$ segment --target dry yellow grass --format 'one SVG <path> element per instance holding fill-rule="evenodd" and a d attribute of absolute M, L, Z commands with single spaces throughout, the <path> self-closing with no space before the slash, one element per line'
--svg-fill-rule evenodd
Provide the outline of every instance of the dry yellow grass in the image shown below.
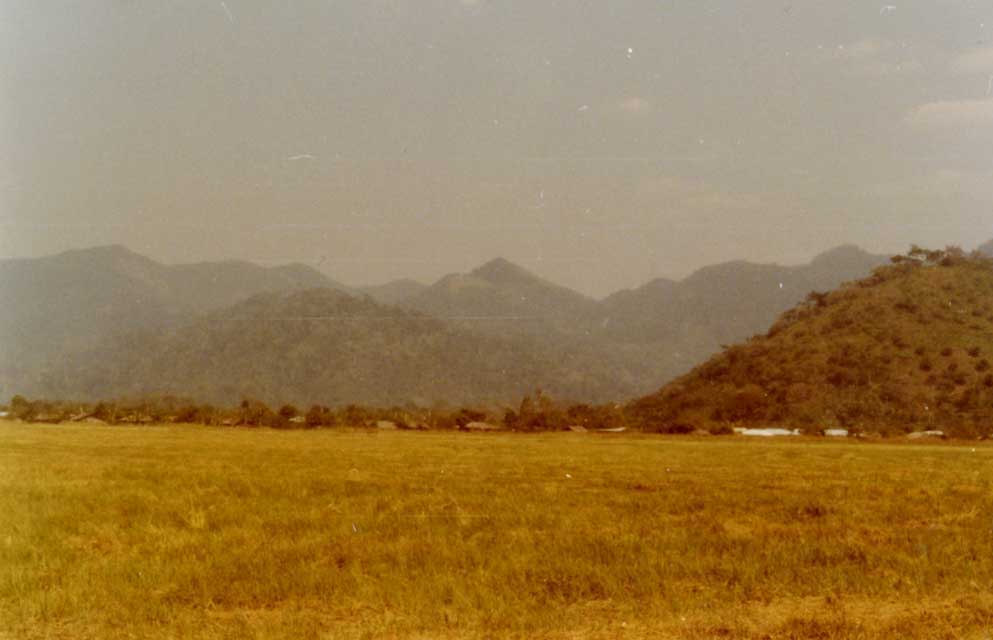
<path fill-rule="evenodd" d="M 851 442 L 702 440 L 548 434 L 535 436 L 343 431 L 289 432 L 188 427 L 88 427 L 0 424 L 0 638 L 450 638 L 473 637 L 568 638 L 992 638 L 993 623 L 993 447 L 979 446 L 856 444 Z"/>

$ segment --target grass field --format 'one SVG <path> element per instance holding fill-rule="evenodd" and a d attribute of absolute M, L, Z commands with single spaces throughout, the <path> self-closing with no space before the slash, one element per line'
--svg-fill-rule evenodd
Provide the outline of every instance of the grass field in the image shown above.
<path fill-rule="evenodd" d="M 0 638 L 762 638 L 993 638 L 993 446 L 859 444 L 850 442 L 541 435 L 328 431 L 292 432 L 194 427 L 83 427 L 0 423 Z"/>

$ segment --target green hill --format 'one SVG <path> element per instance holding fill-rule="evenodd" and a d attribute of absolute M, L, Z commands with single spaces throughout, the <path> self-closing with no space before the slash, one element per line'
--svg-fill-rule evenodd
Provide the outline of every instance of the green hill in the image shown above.
<path fill-rule="evenodd" d="M 259 295 L 177 328 L 129 334 L 88 352 L 68 355 L 40 375 L 24 393 L 43 397 L 82 400 L 172 395 L 225 405 L 235 404 L 247 397 L 271 403 L 399 405 L 413 403 L 424 406 L 440 402 L 452 405 L 516 402 L 539 386 L 562 400 L 604 400 L 621 396 L 626 388 L 622 375 L 580 355 L 551 348 L 527 337 L 511 339 L 474 333 L 413 311 L 378 304 L 366 296 L 351 296 L 328 288 Z"/>
<path fill-rule="evenodd" d="M 180 325 L 205 312 L 222 308 L 259 293 L 326 287 L 343 290 L 347 288 L 309 267 L 298 263 L 267 268 L 240 260 L 177 265 L 164 265 L 117 245 L 70 251 L 43 258 L 0 260 L 0 391 L 5 396 L 31 388 L 29 383 L 48 362 L 60 363 L 72 354 L 97 347 L 108 338 Z"/>
<path fill-rule="evenodd" d="M 809 430 L 842 427 L 874 431 L 905 431 L 932 427 L 961 435 L 991 434 L 993 422 L 993 261 L 976 256 L 966 257 L 958 250 L 928 252 L 916 249 L 907 256 L 894 258 L 895 264 L 878 268 L 873 275 L 826 294 L 811 294 L 805 302 L 782 315 L 767 333 L 730 348 L 654 393 L 631 404 L 628 410 L 649 428 L 663 430 L 715 425 L 780 426 Z"/>

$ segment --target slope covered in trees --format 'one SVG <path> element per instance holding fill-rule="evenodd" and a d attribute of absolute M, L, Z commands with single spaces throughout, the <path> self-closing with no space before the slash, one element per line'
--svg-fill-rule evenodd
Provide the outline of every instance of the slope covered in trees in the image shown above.
<path fill-rule="evenodd" d="M 68 354 L 95 347 L 108 338 L 138 331 L 169 327 L 190 320 L 198 314 L 228 306 L 251 295 L 267 291 L 282 291 L 318 287 L 345 288 L 312 268 L 298 264 L 267 268 L 241 261 L 210 262 L 180 265 L 163 265 L 120 246 L 107 246 L 67 252 L 49 257 L 0 261 L 0 388 L 6 392 L 16 392 L 24 379 L 31 378 L 44 363 L 61 360 Z"/>
<path fill-rule="evenodd" d="M 631 404 L 630 413 L 651 428 L 667 430 L 718 424 L 739 424 L 745 426 L 781 426 L 814 430 L 832 427 L 900 431 L 922 428 L 941 428 L 963 435 L 991 432 L 993 420 L 993 262 L 976 254 L 968 258 L 956 250 L 929 252 L 915 249 L 909 256 L 895 258 L 895 264 L 877 269 L 871 276 L 828 293 L 811 293 L 805 302 L 784 314 L 766 334 L 729 348 L 657 392 Z"/>
<path fill-rule="evenodd" d="M 222 404 L 234 404 L 246 397 L 276 403 L 339 405 L 353 403 L 376 405 L 449 403 L 454 405 L 514 401 L 539 386 L 561 399 L 598 399 L 622 397 L 626 389 L 623 378 L 601 363 L 582 359 L 580 355 L 555 351 L 527 338 L 508 339 L 469 332 L 429 316 L 326 289 L 260 295 L 176 329 L 132 334 L 85 354 L 69 357 L 41 377 L 29 393 L 50 398 L 111 398 L 169 394 Z"/>
<path fill-rule="evenodd" d="M 404 278 L 395 280 L 383 284 L 361 287 L 359 291 L 369 296 L 379 303 L 393 305 L 401 302 L 416 295 L 426 289 L 428 286 L 411 279 Z"/>
<path fill-rule="evenodd" d="M 209 262 L 179 265 L 164 265 L 117 245 L 67 252 L 50 257 L 0 261 L 0 297 L 3 301 L 3 311 L 0 315 L 0 344 L 4 345 L 3 360 L 8 361 L 15 355 L 29 359 L 82 346 L 91 346 L 107 334 L 168 325 L 176 319 L 224 307 L 256 293 L 318 287 L 345 288 L 312 268 L 298 264 L 267 268 L 241 261 Z"/>
<path fill-rule="evenodd" d="M 656 279 L 636 289 L 620 291 L 598 302 L 551 283 L 504 259 L 496 259 L 467 274 L 451 274 L 401 304 L 455 322 L 470 329 L 500 336 L 531 335 L 562 351 L 576 352 L 620 372 L 630 381 L 628 397 L 647 392 L 719 351 L 722 344 L 739 341 L 767 329 L 779 314 L 802 300 L 810 290 L 833 288 L 848 280 L 863 277 L 888 260 L 885 256 L 872 255 L 853 246 L 842 246 L 818 256 L 807 265 L 788 266 L 737 261 L 702 268 L 682 281 Z"/>

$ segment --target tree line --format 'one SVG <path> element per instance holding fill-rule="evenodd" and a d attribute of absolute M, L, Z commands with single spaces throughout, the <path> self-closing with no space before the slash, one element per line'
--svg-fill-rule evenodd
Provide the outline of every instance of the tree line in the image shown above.
<path fill-rule="evenodd" d="M 237 406 L 222 407 L 171 396 L 133 400 L 103 401 L 92 403 L 60 402 L 14 396 L 6 407 L 7 417 L 27 422 L 58 423 L 66 422 L 118 424 L 191 424 L 238 427 L 266 427 L 280 429 L 306 429 L 348 427 L 391 427 L 416 430 L 455 430 L 487 427 L 529 432 L 539 431 L 645 429 L 647 425 L 642 424 L 620 404 L 565 404 L 557 402 L 539 390 L 526 396 L 515 407 L 449 407 L 438 405 L 428 408 L 410 405 L 384 408 L 353 404 L 337 407 L 315 404 L 306 409 L 290 404 L 271 406 L 258 399 L 245 399 Z"/>

